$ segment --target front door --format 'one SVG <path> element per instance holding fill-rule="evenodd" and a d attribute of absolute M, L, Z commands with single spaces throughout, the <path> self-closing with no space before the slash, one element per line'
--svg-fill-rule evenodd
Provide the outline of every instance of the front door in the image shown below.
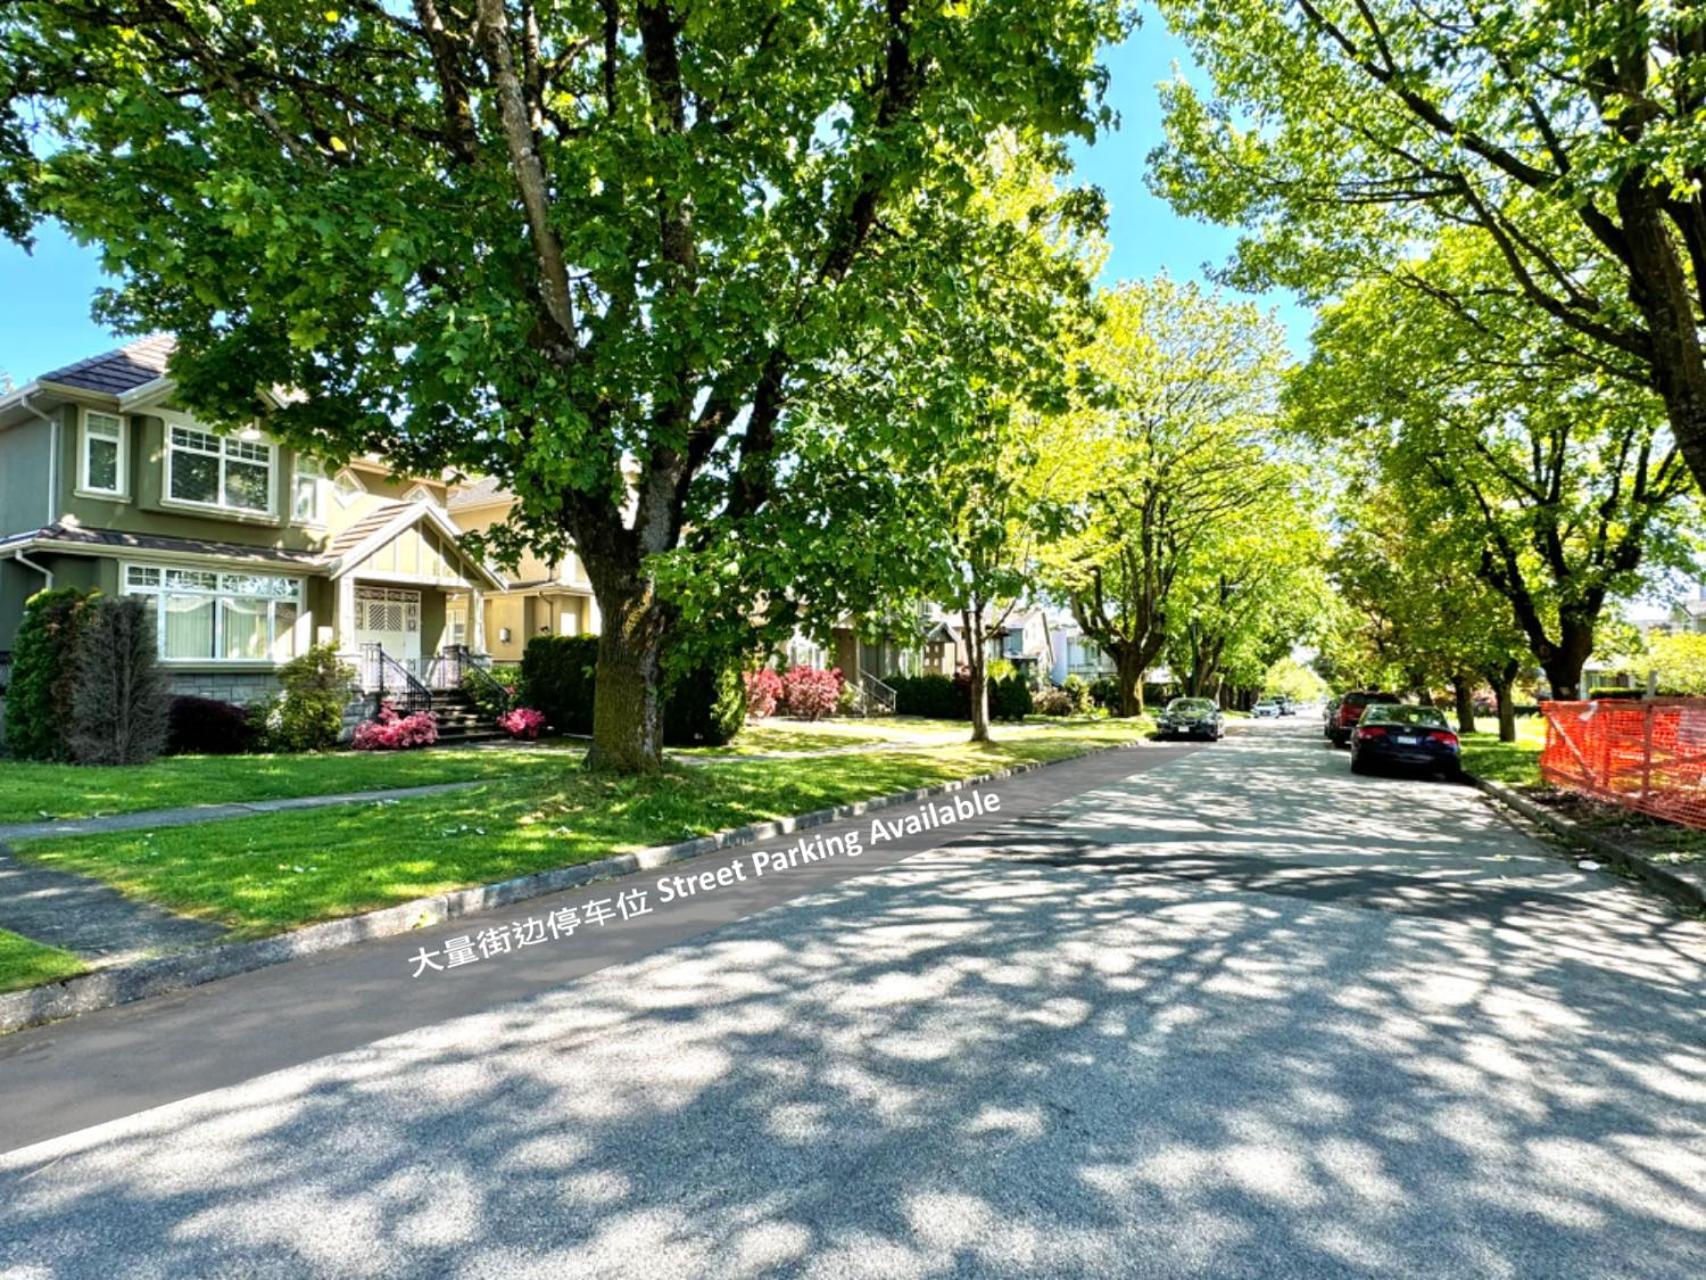
<path fill-rule="evenodd" d="M 421 666 L 421 595 L 419 591 L 358 585 L 355 590 L 356 620 L 356 638 L 359 645 L 379 643 L 386 654 L 401 662 L 411 673 L 419 674 Z"/>

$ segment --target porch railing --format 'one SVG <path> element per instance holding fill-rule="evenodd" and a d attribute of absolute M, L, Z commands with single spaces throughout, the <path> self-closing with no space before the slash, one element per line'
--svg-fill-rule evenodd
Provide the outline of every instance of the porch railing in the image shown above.
<path fill-rule="evenodd" d="M 479 693 L 484 699 L 506 711 L 510 709 L 512 698 L 510 691 L 492 675 L 489 669 L 489 659 L 472 653 L 466 645 L 449 645 L 441 649 L 428 664 L 424 682 L 431 691 L 454 691 L 466 688 Z"/>
<path fill-rule="evenodd" d="M 373 706 L 376 714 L 381 704 L 388 701 L 399 713 L 410 714 L 431 709 L 432 698 L 429 688 L 401 662 L 384 651 L 382 644 L 375 642 L 361 644 L 359 670 L 362 688 L 373 696 Z"/>
<path fill-rule="evenodd" d="M 858 688 L 861 708 L 866 715 L 881 714 L 894 715 L 897 703 L 897 693 L 895 689 L 868 672 L 860 670 Z"/>

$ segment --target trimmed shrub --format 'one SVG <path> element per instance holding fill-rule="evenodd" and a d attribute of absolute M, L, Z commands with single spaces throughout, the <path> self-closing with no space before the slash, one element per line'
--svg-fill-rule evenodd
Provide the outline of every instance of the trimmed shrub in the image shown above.
<path fill-rule="evenodd" d="M 954 720 L 970 719 L 969 686 L 961 687 L 952 677 L 936 674 L 913 676 L 893 676 L 887 681 L 896 691 L 896 714 Z"/>
<path fill-rule="evenodd" d="M 166 754 L 196 754 L 219 755 L 241 754 L 254 749 L 259 735 L 250 708 L 214 699 L 192 696 L 172 697 L 168 708 Z"/>
<path fill-rule="evenodd" d="M 1102 676 L 1091 682 L 1088 688 L 1090 698 L 1093 703 L 1117 715 L 1120 709 L 1120 691 L 1118 679 L 1113 676 Z"/>
<path fill-rule="evenodd" d="M 497 717 L 497 725 L 514 739 L 536 740 L 547 721 L 543 713 L 531 708 L 517 707 Z"/>
<path fill-rule="evenodd" d="M 1067 695 L 1071 702 L 1072 710 L 1070 714 L 1083 714 L 1088 713 L 1092 705 L 1091 689 L 1089 683 L 1077 675 L 1069 675 L 1060 690 Z"/>
<path fill-rule="evenodd" d="M 94 596 L 73 587 L 35 593 L 26 603 L 24 615 L 16 635 L 11 679 L 6 701 L 6 745 L 18 759 L 49 761 L 70 759 L 71 751 L 65 735 L 72 718 L 72 706 L 77 680 L 78 637 Z"/>
<path fill-rule="evenodd" d="M 1029 682 L 1023 673 L 1016 672 L 988 682 L 990 713 L 993 719 L 1019 721 L 1033 712 L 1033 698 Z"/>
<path fill-rule="evenodd" d="M 1064 717 L 1074 715 L 1077 710 L 1072 695 L 1064 688 L 1049 686 L 1037 692 L 1033 697 L 1033 706 L 1035 713 L 1053 717 Z"/>
<path fill-rule="evenodd" d="M 782 678 L 772 669 L 768 667 L 745 673 L 744 677 L 747 699 L 747 715 L 757 718 L 767 717 L 774 714 L 783 692 Z"/>
<path fill-rule="evenodd" d="M 351 744 L 355 750 L 401 750 L 433 745 L 438 739 L 436 718 L 429 712 L 419 712 L 400 717 L 389 701 L 383 701 L 375 717 L 358 725 L 355 729 Z"/>
<path fill-rule="evenodd" d="M 279 752 L 304 752 L 330 749 L 336 745 L 343 728 L 343 712 L 350 699 L 355 671 L 340 659 L 331 645 L 317 645 L 284 665 L 278 672 L 282 692 L 265 703 L 261 715 L 267 749 Z"/>
<path fill-rule="evenodd" d="M 78 763 L 97 765 L 145 764 L 158 756 L 166 742 L 169 694 L 157 659 L 155 617 L 140 598 L 102 598 L 92 601 L 79 628 L 75 688 L 69 732 L 71 754 Z"/>
<path fill-rule="evenodd" d="M 707 661 L 676 676 L 665 688 L 663 700 L 663 739 L 666 746 L 721 746 L 733 739 L 743 726 L 747 710 L 747 696 L 738 661 L 723 664 Z"/>
<path fill-rule="evenodd" d="M 801 665 L 790 669 L 782 678 L 784 692 L 783 701 L 787 715 L 798 719 L 815 720 L 832 715 L 837 707 L 842 681 L 840 669 L 822 670 Z"/>
<path fill-rule="evenodd" d="M 558 733 L 591 734 L 593 724 L 594 692 L 599 640 L 598 636 L 539 636 L 530 640 L 524 651 L 520 677 L 530 703 L 545 715 L 550 726 Z"/>

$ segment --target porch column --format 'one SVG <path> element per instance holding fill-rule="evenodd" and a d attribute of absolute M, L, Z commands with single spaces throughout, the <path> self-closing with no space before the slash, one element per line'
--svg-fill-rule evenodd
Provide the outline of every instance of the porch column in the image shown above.
<path fill-rule="evenodd" d="M 487 654 L 483 605 L 484 601 L 483 593 L 478 587 L 470 585 L 469 624 L 470 649 L 473 654 L 482 655 Z"/>
<path fill-rule="evenodd" d="M 335 646 L 340 653 L 356 653 L 356 613 L 355 584 L 352 577 L 346 576 L 337 581 L 337 598 Z"/>

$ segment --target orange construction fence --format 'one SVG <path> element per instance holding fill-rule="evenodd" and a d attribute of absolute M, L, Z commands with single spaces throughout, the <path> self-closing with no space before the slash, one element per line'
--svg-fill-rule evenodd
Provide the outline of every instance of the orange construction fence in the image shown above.
<path fill-rule="evenodd" d="M 1552 784 L 1655 817 L 1706 830 L 1706 698 L 1667 698 L 1660 699 L 1545 702 L 1540 705 L 1547 722 L 1546 740 L 1540 763 L 1542 776 Z"/>

